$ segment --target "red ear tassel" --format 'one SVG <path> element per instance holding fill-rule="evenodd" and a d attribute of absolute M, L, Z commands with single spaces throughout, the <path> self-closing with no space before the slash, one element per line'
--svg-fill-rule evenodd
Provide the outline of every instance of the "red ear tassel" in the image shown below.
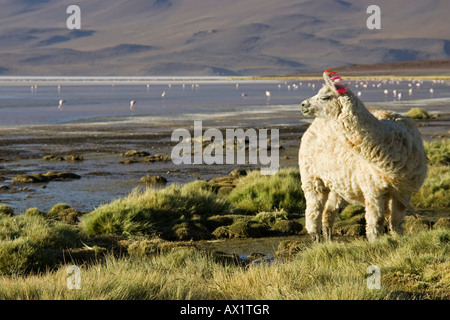
<path fill-rule="evenodd" d="M 325 73 L 329 76 L 333 75 L 337 73 L 337 71 L 331 71 L 332 68 L 329 68 L 325 70 L 324 73 Z"/>

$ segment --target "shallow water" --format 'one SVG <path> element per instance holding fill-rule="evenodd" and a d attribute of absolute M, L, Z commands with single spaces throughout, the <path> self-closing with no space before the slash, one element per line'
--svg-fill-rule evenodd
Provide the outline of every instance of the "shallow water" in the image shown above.
<path fill-rule="evenodd" d="M 205 120 L 211 118 L 243 114 L 248 117 L 257 117 L 261 114 L 270 113 L 291 109 L 297 113 L 296 117 L 300 118 L 299 105 L 301 101 L 316 94 L 322 85 L 322 81 L 242 83 L 236 88 L 236 82 L 224 83 L 208 83 L 196 85 L 179 82 L 169 85 L 165 84 L 139 85 L 78 85 L 49 86 L 41 85 L 34 89 L 29 86 L 0 86 L 0 126 L 47 124 L 96 121 L 113 121 L 118 119 L 148 117 L 149 120 L 164 119 Z M 403 80 L 382 82 L 378 81 L 349 81 L 348 86 L 356 93 L 361 92 L 360 98 L 366 102 L 386 102 L 446 98 L 450 97 L 450 88 L 448 83 L 428 81 L 416 82 Z M 130 100 L 137 100 L 134 110 L 130 110 Z M 65 100 L 62 110 L 57 109 L 60 99 Z M 294 119 L 285 119 L 287 123 L 295 123 Z M 270 99 L 266 95 L 266 90 L 271 92 Z M 389 94 L 384 94 L 384 90 L 388 90 Z M 166 97 L 160 96 L 166 91 Z M 428 92 L 433 87 L 434 93 Z M 395 96 L 392 90 L 396 90 Z M 403 95 L 399 99 L 398 94 Z M 420 87 L 415 86 L 420 83 Z"/>

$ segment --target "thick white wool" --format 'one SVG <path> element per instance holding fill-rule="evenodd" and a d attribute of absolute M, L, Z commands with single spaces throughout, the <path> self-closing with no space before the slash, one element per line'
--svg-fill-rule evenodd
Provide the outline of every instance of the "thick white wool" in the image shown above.
<path fill-rule="evenodd" d="M 306 229 L 317 240 L 322 229 L 326 237 L 330 239 L 334 220 L 339 208 L 346 203 L 358 203 L 366 206 L 366 235 L 371 241 L 382 232 L 385 216 L 389 217 L 391 232 L 401 232 L 401 227 L 412 193 L 418 190 L 426 177 L 427 163 L 421 136 L 412 120 L 391 112 L 376 110 L 369 112 L 362 102 L 349 90 L 340 95 L 325 78 L 326 84 L 317 95 L 303 102 L 303 113 L 317 117 L 302 137 L 299 153 L 299 164 L 303 190 L 307 201 L 306 218 Z"/>

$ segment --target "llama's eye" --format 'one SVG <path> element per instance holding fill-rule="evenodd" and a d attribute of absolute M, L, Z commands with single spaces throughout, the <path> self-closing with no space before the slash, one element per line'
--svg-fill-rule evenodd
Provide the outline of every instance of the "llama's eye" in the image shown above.
<path fill-rule="evenodd" d="M 327 95 L 325 96 L 321 96 L 320 99 L 324 101 L 326 101 L 331 99 L 331 96 Z"/>

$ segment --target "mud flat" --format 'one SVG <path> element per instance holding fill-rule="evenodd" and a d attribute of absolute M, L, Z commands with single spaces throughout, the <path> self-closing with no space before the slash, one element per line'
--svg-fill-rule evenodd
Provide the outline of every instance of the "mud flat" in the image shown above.
<path fill-rule="evenodd" d="M 129 194 L 134 188 L 146 186 L 144 176 L 151 175 L 164 177 L 169 184 L 176 183 L 181 184 L 198 179 L 208 180 L 229 174 L 233 169 L 255 169 L 260 167 L 253 165 L 175 165 L 170 159 L 171 150 L 176 143 L 171 141 L 171 134 L 177 127 L 192 130 L 193 123 L 168 123 L 160 122 L 150 125 L 144 121 L 140 123 L 130 123 L 125 120 L 116 122 L 6 127 L 0 127 L 0 175 L 2 179 L 0 183 L 4 188 L 0 190 L 0 202 L 10 205 L 15 208 L 17 213 L 23 212 L 30 207 L 37 207 L 42 210 L 47 210 L 57 203 L 68 203 L 78 210 L 89 211 L 101 204 Z M 296 125 L 270 127 L 279 129 L 282 146 L 280 153 L 280 166 L 296 166 L 300 137 L 308 125 L 300 124 Z M 80 176 L 76 179 L 40 179 L 50 172 L 65 172 Z M 218 126 L 214 122 L 214 127 L 224 130 L 228 125 Z M 124 154 L 134 150 L 143 154 Z"/>

